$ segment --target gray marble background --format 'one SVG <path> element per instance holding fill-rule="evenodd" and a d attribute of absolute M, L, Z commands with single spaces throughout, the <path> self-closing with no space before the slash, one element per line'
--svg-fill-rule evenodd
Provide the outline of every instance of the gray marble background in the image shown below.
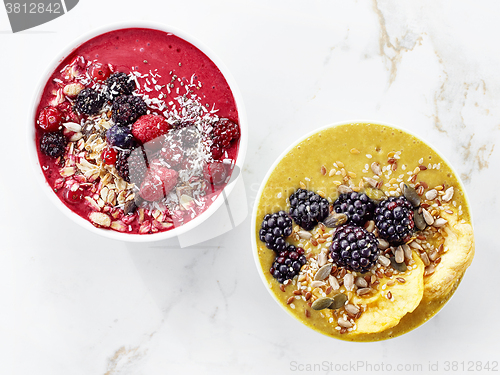
<path fill-rule="evenodd" d="M 1 81 L 0 86 L 0 151 L 2 158 L 0 233 L 0 374 L 100 374 L 104 375 L 169 374 L 266 374 L 305 373 L 306 364 L 321 366 L 319 373 L 334 373 L 335 366 L 343 365 L 344 373 L 366 373 L 366 367 L 348 367 L 359 360 L 368 365 L 390 365 L 395 373 L 429 373 L 429 362 L 444 372 L 448 360 L 470 367 L 470 361 L 499 362 L 499 271 L 498 202 L 500 119 L 500 55 L 498 44 L 500 33 L 500 3 L 496 1 L 312 1 L 280 0 L 112 1 L 82 0 L 72 12 L 29 31 L 11 34 L 6 13 L 0 8 Z M 272 161 L 295 139 L 320 126 L 343 120 L 364 118 L 394 123 L 408 129 L 432 143 L 451 161 L 465 183 L 473 211 L 476 240 L 476 257 L 454 297 L 438 315 L 419 329 L 394 340 L 367 344 L 346 343 L 325 337 L 296 322 L 274 302 L 257 274 L 250 243 L 250 217 L 230 233 L 190 248 L 180 249 L 175 240 L 149 244 L 128 244 L 96 236 L 69 221 L 53 206 L 36 183 L 26 152 L 27 113 L 37 82 L 56 53 L 84 32 L 107 23 L 133 19 L 158 21 L 183 29 L 211 47 L 227 65 L 238 83 L 247 107 L 250 137 L 243 176 L 251 210 L 257 190 Z M 399 371 L 397 365 L 422 365 Z"/>

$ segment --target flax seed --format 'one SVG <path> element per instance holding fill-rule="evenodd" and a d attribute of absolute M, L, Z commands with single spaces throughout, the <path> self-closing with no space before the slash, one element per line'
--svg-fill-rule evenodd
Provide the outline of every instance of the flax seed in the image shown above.
<path fill-rule="evenodd" d="M 287 300 L 287 304 L 290 305 L 294 300 L 295 299 L 294 296 L 290 296 Z"/>
<path fill-rule="evenodd" d="M 310 316 L 310 311 L 306 309 L 305 310 L 305 314 L 306 318 L 310 318 L 311 314 Z"/>
<path fill-rule="evenodd" d="M 387 293 L 387 298 L 390 300 L 392 298 L 392 294 L 389 290 Z"/>
<path fill-rule="evenodd" d="M 280 284 L 280 290 L 283 292 L 285 292 L 285 286 L 282 284 Z"/>
<path fill-rule="evenodd" d="M 323 164 L 321 167 L 321 173 L 322 175 L 326 175 L 326 168 Z"/>

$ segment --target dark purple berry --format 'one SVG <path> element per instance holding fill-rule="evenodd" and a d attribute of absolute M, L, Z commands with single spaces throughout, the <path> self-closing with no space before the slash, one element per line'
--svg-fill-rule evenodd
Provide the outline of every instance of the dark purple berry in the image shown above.
<path fill-rule="evenodd" d="M 67 140 L 65 136 L 61 132 L 57 131 L 58 132 L 50 132 L 44 133 L 40 141 L 40 148 L 43 153 L 48 156 L 53 157 L 58 157 L 63 155 L 67 144 Z"/>
<path fill-rule="evenodd" d="M 129 95 L 123 95 L 113 100 L 112 111 L 112 118 L 115 124 L 124 126 L 125 125 L 129 125 L 133 123 L 141 116 L 147 114 L 147 108 L 146 104 L 143 99 L 137 96 Z"/>
<path fill-rule="evenodd" d="M 275 259 L 271 268 L 270 273 L 277 279 L 279 283 L 283 284 L 286 280 L 290 280 L 299 274 L 301 268 L 307 261 L 302 248 L 296 248 L 292 245 L 288 245 L 287 250 L 280 252 Z"/>
<path fill-rule="evenodd" d="M 363 193 L 352 192 L 350 193 L 341 194 L 334 203 L 334 210 L 338 213 L 344 213 L 348 218 L 347 223 L 359 226 L 363 226 L 365 222 L 371 219 L 375 208 L 375 204 L 367 195 Z"/>
<path fill-rule="evenodd" d="M 260 240 L 266 244 L 266 247 L 277 252 L 281 252 L 287 249 L 287 244 L 284 237 L 288 237 L 292 232 L 292 221 L 285 211 L 280 211 L 273 214 L 267 214 L 263 219 L 259 233 Z"/>
<path fill-rule="evenodd" d="M 289 197 L 290 205 L 290 215 L 295 221 L 299 225 L 306 230 L 311 230 L 316 226 L 318 222 L 324 220 L 329 214 L 329 202 L 314 192 L 303 189 L 299 189 Z"/>
<path fill-rule="evenodd" d="M 91 88 L 84 88 L 78 95 L 75 102 L 74 108 L 80 113 L 88 115 L 94 115 L 99 113 L 106 101 L 105 95 Z"/>
<path fill-rule="evenodd" d="M 123 126 L 115 125 L 106 131 L 106 137 L 107 143 L 111 146 L 116 147 L 122 149 L 130 149 L 134 148 L 137 144 L 136 140 L 132 134 L 129 128 Z"/>
<path fill-rule="evenodd" d="M 411 238 L 415 226 L 413 218 L 414 214 L 412 205 L 405 197 L 401 196 L 402 197 L 391 197 L 379 203 L 375 211 L 374 217 L 376 226 L 379 231 L 379 236 L 387 240 L 391 246 L 397 246 L 408 242 Z"/>

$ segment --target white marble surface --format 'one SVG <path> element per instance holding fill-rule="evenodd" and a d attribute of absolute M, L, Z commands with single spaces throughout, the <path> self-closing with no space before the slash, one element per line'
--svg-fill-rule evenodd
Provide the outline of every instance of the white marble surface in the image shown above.
<path fill-rule="evenodd" d="M 438 362 L 442 372 L 446 361 L 498 361 L 499 301 L 498 190 L 500 125 L 500 51 L 498 47 L 500 4 L 496 1 L 363 1 L 351 2 L 278 0 L 214 1 L 112 1 L 82 0 L 69 14 L 35 29 L 15 35 L 10 34 L 5 11 L 0 9 L 1 80 L 0 87 L 0 151 L 2 158 L 0 235 L 0 374 L 100 374 L 112 375 L 153 374 L 276 374 L 295 373 L 293 364 L 344 364 L 360 360 L 375 364 L 396 366 L 422 364 L 422 373 L 428 373 L 428 364 Z M 174 240 L 149 244 L 127 244 L 99 237 L 69 222 L 49 201 L 36 184 L 25 151 L 26 115 L 36 81 L 57 52 L 81 34 L 106 22 L 134 19 L 159 21 L 182 29 L 208 44 L 226 63 L 236 79 L 245 100 L 251 130 L 244 176 L 250 207 L 262 178 L 274 159 L 299 136 L 325 124 L 353 118 L 368 118 L 398 124 L 430 140 L 454 165 L 464 180 L 473 210 L 477 245 L 475 259 L 453 299 L 432 321 L 405 336 L 381 343 L 353 344 L 332 340 L 296 323 L 271 299 L 259 277 L 251 254 L 249 217 L 232 232 L 191 248 L 180 249 Z M 323 367 L 319 373 L 335 373 Z M 355 368 L 343 367 L 346 374 Z"/>

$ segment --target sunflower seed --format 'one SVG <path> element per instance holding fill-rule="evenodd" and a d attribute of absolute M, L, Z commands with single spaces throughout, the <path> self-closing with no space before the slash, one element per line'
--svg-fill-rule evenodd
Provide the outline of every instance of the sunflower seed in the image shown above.
<path fill-rule="evenodd" d="M 367 282 L 363 277 L 359 276 L 355 279 L 355 285 L 360 288 L 364 288 L 368 287 L 368 283 Z"/>
<path fill-rule="evenodd" d="M 395 261 L 398 263 L 403 263 L 405 258 L 404 256 L 404 252 L 401 246 L 398 246 L 395 251 L 394 253 L 395 257 Z"/>
<path fill-rule="evenodd" d="M 375 222 L 372 220 L 371 220 L 367 222 L 366 230 L 369 232 L 373 232 L 375 229 Z"/>
<path fill-rule="evenodd" d="M 352 304 L 348 304 L 344 306 L 345 310 L 349 313 L 353 315 L 355 315 L 361 310 L 358 307 Z"/>
<path fill-rule="evenodd" d="M 368 184 L 374 188 L 377 186 L 377 181 L 374 179 L 370 177 L 363 177 L 363 180 L 367 182 Z"/>
<path fill-rule="evenodd" d="M 435 266 L 432 264 L 430 264 L 430 265 L 426 267 L 424 272 L 424 276 L 427 276 L 433 274 L 435 270 Z"/>
<path fill-rule="evenodd" d="M 420 254 L 420 256 L 422 260 L 423 261 L 425 266 L 429 266 L 430 262 L 429 258 L 426 252 L 424 252 Z"/>
<path fill-rule="evenodd" d="M 434 249 L 433 249 L 429 252 L 428 256 L 430 261 L 432 261 L 436 260 L 438 256 L 438 252 Z"/>
<path fill-rule="evenodd" d="M 379 176 L 382 174 L 382 171 L 379 163 L 375 162 L 374 161 L 371 165 L 371 169 L 373 172 L 374 173 Z"/>
<path fill-rule="evenodd" d="M 323 286 L 326 284 L 322 281 L 315 280 L 317 281 L 314 281 L 310 284 L 311 288 L 314 288 L 312 289 Z"/>
<path fill-rule="evenodd" d="M 362 295 L 368 294 L 368 293 L 372 292 L 372 289 L 370 288 L 361 288 L 356 291 L 357 295 L 361 296 Z"/>
<path fill-rule="evenodd" d="M 328 260 L 328 256 L 326 252 L 321 252 L 318 257 L 318 264 L 321 268 L 322 267 L 326 264 Z M 330 267 L 331 269 L 331 266 Z M 318 272 L 319 274 L 319 271 Z"/>
<path fill-rule="evenodd" d="M 343 224 L 347 221 L 347 217 L 345 214 L 341 213 L 332 212 L 323 222 L 324 225 L 329 228 L 335 228 Z"/>
<path fill-rule="evenodd" d="M 330 274 L 332 268 L 332 264 L 329 263 L 324 265 L 319 269 L 315 275 L 314 280 L 319 281 L 321 281 L 327 278 Z"/>
<path fill-rule="evenodd" d="M 349 187 L 345 185 L 339 185 L 337 189 L 337 190 L 339 194 L 343 194 L 352 192 L 352 189 Z"/>
<path fill-rule="evenodd" d="M 383 255 L 379 255 L 378 260 L 378 261 L 382 266 L 387 267 L 391 264 L 391 262 L 388 258 Z"/>
<path fill-rule="evenodd" d="M 67 129 L 73 132 L 78 133 L 76 132 L 81 132 L 82 128 L 80 124 L 72 122 L 66 122 L 68 123 L 63 123 L 63 126 Z"/>
<path fill-rule="evenodd" d="M 444 226 L 447 222 L 447 220 L 443 218 L 439 218 L 434 221 L 433 226 L 439 228 Z"/>
<path fill-rule="evenodd" d="M 418 242 L 414 241 L 413 241 L 409 243 L 409 245 L 411 248 L 419 250 L 423 250 L 421 246 Z"/>
<path fill-rule="evenodd" d="M 423 209 L 422 212 L 423 217 L 425 221 L 428 225 L 433 225 L 434 221 L 434 219 L 432 215 L 425 209 Z"/>
<path fill-rule="evenodd" d="M 354 276 L 350 273 L 346 273 L 343 279 L 344 281 L 344 285 L 347 290 L 350 291 L 353 289 L 354 285 Z"/>
<path fill-rule="evenodd" d="M 389 243 L 385 239 L 379 238 L 378 241 L 378 248 L 382 250 L 384 250 L 388 248 L 389 247 Z"/>
<path fill-rule="evenodd" d="M 329 283 L 334 291 L 339 289 L 340 287 L 339 283 L 338 282 L 337 278 L 331 275 L 329 277 Z"/>
<path fill-rule="evenodd" d="M 312 234 L 309 232 L 302 230 L 300 231 L 298 231 L 297 234 L 298 234 L 300 238 L 305 239 L 307 240 L 312 238 Z"/>
<path fill-rule="evenodd" d="M 403 194 L 407 199 L 414 207 L 418 207 L 419 206 L 421 202 L 421 198 L 420 197 L 417 193 L 415 189 L 405 184 L 403 190 Z"/>
<path fill-rule="evenodd" d="M 404 252 L 405 258 L 406 259 L 412 259 L 412 251 L 408 244 L 405 244 L 401 246 Z"/>
<path fill-rule="evenodd" d="M 321 297 L 317 299 L 312 303 L 311 308 L 315 310 L 322 310 L 327 308 L 335 301 L 331 298 L 327 297 Z"/>
<path fill-rule="evenodd" d="M 438 193 L 436 189 L 431 189 L 425 193 L 425 196 L 427 200 L 433 200 L 437 197 Z"/>
<path fill-rule="evenodd" d="M 345 328 L 351 328 L 353 324 L 348 321 L 343 319 L 344 318 L 339 318 L 338 321 L 338 325 Z"/>
<path fill-rule="evenodd" d="M 445 202 L 449 202 L 452 198 L 454 193 L 454 189 L 452 186 L 445 191 L 444 197 L 443 195 L 442 200 Z"/>
<path fill-rule="evenodd" d="M 341 294 L 338 294 L 332 298 L 332 303 L 327 307 L 332 310 L 340 308 L 344 306 L 348 299 L 347 295 L 343 293 L 339 293 Z"/>

